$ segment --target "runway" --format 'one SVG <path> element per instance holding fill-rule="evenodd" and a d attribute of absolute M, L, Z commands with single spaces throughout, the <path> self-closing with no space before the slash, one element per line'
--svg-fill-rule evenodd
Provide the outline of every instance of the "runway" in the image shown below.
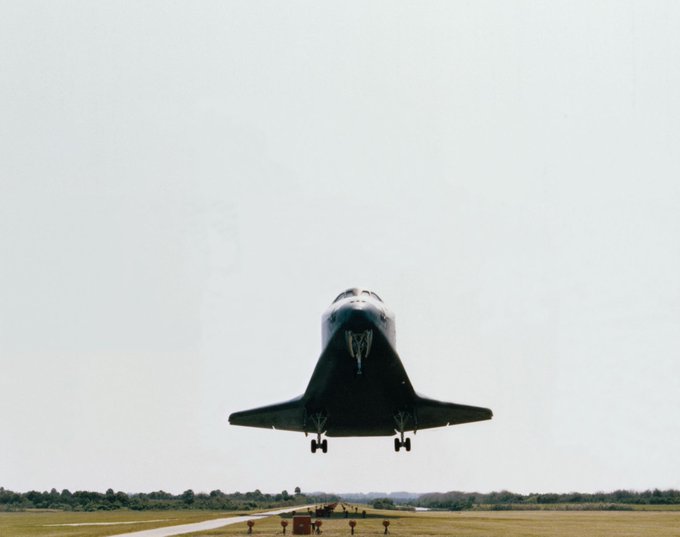
<path fill-rule="evenodd" d="M 310 505 L 296 506 L 249 515 L 208 520 L 203 522 L 194 523 L 156 528 L 113 535 L 112 537 L 166 537 L 219 528 L 224 526 L 236 524 L 245 524 L 249 520 L 255 520 L 294 511 L 305 511 L 309 508 L 313 508 L 314 504 Z"/>

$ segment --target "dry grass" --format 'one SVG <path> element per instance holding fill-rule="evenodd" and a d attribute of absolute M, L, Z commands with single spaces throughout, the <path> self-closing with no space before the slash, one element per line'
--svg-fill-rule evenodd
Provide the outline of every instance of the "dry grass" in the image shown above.
<path fill-rule="evenodd" d="M 0 512 L 0 536 L 5 537 L 104 537 L 130 531 L 197 522 L 210 519 L 234 516 L 241 513 L 232 512 L 176 511 L 121 511 L 102 512 L 71 512 L 37 511 L 13 512 Z M 86 524 L 103 522 L 135 522 L 131 524 L 126 524 L 106 526 L 52 526 L 60 524 Z"/>
<path fill-rule="evenodd" d="M 357 537 L 383 535 L 382 520 L 388 518 L 391 523 L 389 528 L 391 536 L 436 537 L 441 536 L 470 537 L 680 537 L 680 511 L 629 511 L 619 512 L 568 511 L 434 512 L 421 513 L 368 510 L 368 518 L 355 517 L 357 524 L 355 531 Z M 0 513 L 0 536 L 19 537 L 104 537 L 124 532 L 193 522 L 242 514 L 230 512 L 166 511 L 142 512 L 117 511 L 113 512 L 81 513 L 28 512 L 20 513 Z M 252 537 L 282 536 L 279 516 L 256 521 Z M 323 537 L 350 536 L 348 520 L 340 517 L 323 521 Z M 191 537 L 209 537 L 247 535 L 247 528 L 244 523 L 219 529 L 191 534 Z M 117 521 L 135 521 L 135 525 L 104 526 L 50 527 L 45 524 L 54 524 Z M 292 524 L 288 525 L 287 535 L 292 535 Z M 160 522 L 148 521 L 166 519 Z"/>
<path fill-rule="evenodd" d="M 611 512 L 545 511 L 525 512 L 437 512 L 415 513 L 387 511 L 379 512 L 369 510 L 370 519 L 354 518 L 358 522 L 354 532 L 357 537 L 383 535 L 382 519 L 390 518 L 389 534 L 394 537 L 404 536 L 506 537 L 680 537 L 680 512 L 653 512 L 645 511 Z M 323 537 L 350 536 L 350 530 L 347 519 L 323 520 L 322 531 Z M 279 517 L 272 517 L 266 520 L 257 521 L 253 531 L 253 537 L 282 535 Z M 192 534 L 191 537 L 247 535 L 247 528 L 245 524 Z M 287 535 L 291 533 L 289 524 Z"/>

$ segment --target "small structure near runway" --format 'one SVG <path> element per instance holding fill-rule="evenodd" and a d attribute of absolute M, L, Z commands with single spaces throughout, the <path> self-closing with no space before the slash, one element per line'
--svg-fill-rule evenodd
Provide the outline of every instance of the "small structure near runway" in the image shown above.
<path fill-rule="evenodd" d="M 317 518 L 331 518 L 331 516 L 337 506 L 337 503 L 330 503 L 332 504 L 327 504 L 322 507 L 317 507 L 315 510 L 315 514 Z"/>
<path fill-rule="evenodd" d="M 312 531 L 312 524 L 311 515 L 295 515 L 293 518 L 293 535 L 311 535 Z"/>

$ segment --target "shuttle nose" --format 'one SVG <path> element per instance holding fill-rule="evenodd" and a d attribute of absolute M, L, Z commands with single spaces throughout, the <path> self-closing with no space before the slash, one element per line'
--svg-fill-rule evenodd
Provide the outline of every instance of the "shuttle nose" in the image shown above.
<path fill-rule="evenodd" d="M 372 326 L 376 325 L 380 317 L 380 313 L 376 307 L 367 302 L 361 302 L 357 301 L 349 304 L 347 309 L 346 318 L 346 322 L 347 328 L 354 330 L 360 330 L 369 328 Z"/>

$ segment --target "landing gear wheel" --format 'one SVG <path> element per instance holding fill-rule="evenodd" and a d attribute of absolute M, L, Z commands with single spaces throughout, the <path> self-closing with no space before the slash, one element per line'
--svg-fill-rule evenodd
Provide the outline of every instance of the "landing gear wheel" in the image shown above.
<path fill-rule="evenodd" d="M 399 437 L 394 440 L 395 451 L 399 451 L 403 446 L 408 453 L 411 449 L 411 443 L 409 438 L 405 438 L 405 433 L 407 430 L 413 430 L 415 435 L 418 426 L 414 412 L 406 410 L 399 410 L 393 416 L 395 423 L 395 432 L 399 434 Z"/>
<path fill-rule="evenodd" d="M 316 453 L 317 449 L 321 449 L 323 453 L 326 453 L 328 448 L 327 440 L 322 440 L 322 436 L 326 430 L 327 416 L 325 412 L 320 411 L 308 416 L 316 432 L 316 439 L 311 441 L 311 449 L 312 453 Z"/>

